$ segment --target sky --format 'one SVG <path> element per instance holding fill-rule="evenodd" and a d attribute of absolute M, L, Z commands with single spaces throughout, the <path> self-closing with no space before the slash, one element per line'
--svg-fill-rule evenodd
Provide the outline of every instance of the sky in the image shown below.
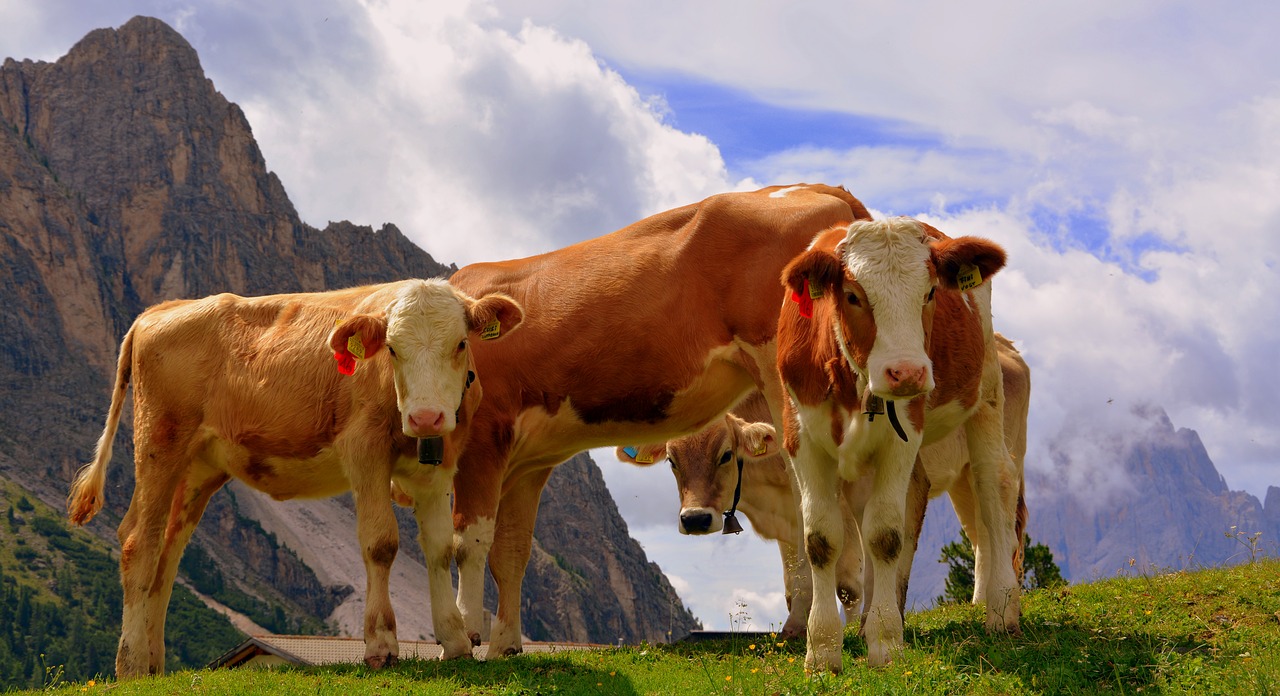
<path fill-rule="evenodd" d="M 878 215 L 915 215 L 951 235 L 973 234 L 993 238 L 1009 251 L 1009 266 L 995 278 L 995 328 L 1015 340 L 1033 370 L 1028 468 L 1056 469 L 1077 496 L 1094 498 L 1115 481 L 1116 455 L 1095 443 L 1147 427 L 1139 405 L 1163 407 L 1176 427 L 1196 429 L 1229 487 L 1261 496 L 1280 481 L 1280 371 L 1271 369 L 1280 347 L 1280 43 L 1273 41 L 1280 5 L 1252 0 L 1216 5 L 1188 2 L 830 2 L 746 3 L 728 0 L 456 0 L 445 2 L 326 0 L 121 0 L 114 3 L 0 0 L 0 56 L 54 61 L 87 32 L 145 13 L 168 22 L 191 42 L 219 92 L 243 108 L 265 157 L 306 222 L 393 223 L 440 261 L 460 264 L 529 255 L 606 233 L 647 215 L 722 192 L 804 181 L 844 185 Z M 631 470 L 603 450 L 594 453 L 632 531 L 708 626 L 724 628 L 743 602 L 757 627 L 780 623 L 782 598 L 776 551 L 750 535 L 696 539 L 675 535 L 675 483 L 662 469 Z"/>

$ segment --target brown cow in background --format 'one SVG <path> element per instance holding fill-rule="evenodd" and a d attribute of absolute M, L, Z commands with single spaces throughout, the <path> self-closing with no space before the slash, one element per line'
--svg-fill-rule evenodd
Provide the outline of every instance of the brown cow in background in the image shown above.
<path fill-rule="evenodd" d="M 488 656 L 521 652 L 521 583 L 529 557 L 540 495 L 554 466 L 582 450 L 625 442 L 656 442 L 701 430 L 753 390 L 761 390 L 780 419 L 782 396 L 774 364 L 778 309 L 785 295 L 777 280 L 784 266 L 826 229 L 870 217 L 865 208 L 845 190 L 821 185 L 798 185 L 719 195 L 642 220 L 613 233 L 528 259 L 468 265 L 450 279 L 455 286 L 474 294 L 502 291 L 519 301 L 527 312 L 520 332 L 506 341 L 476 346 L 475 360 L 487 388 L 457 468 L 455 514 L 460 582 L 458 602 L 473 640 L 479 640 L 486 555 L 500 594 Z"/>

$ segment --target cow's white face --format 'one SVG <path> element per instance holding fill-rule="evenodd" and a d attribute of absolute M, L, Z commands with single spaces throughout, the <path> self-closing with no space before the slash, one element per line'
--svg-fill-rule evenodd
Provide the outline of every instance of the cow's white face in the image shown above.
<path fill-rule="evenodd" d="M 445 281 L 424 281 L 407 286 L 387 309 L 386 344 L 393 368 L 396 394 L 404 434 L 411 437 L 427 437 L 450 432 L 456 427 L 456 414 L 467 386 L 469 366 L 469 335 L 471 328 L 465 303 L 469 301 Z"/>
<path fill-rule="evenodd" d="M 906 217 L 892 219 L 854 223 L 837 250 L 846 271 L 840 302 L 846 324 L 855 330 L 853 336 L 836 331 L 845 337 L 846 358 L 862 370 L 873 393 L 885 399 L 909 399 L 932 390 L 934 386 L 932 364 L 927 354 L 927 332 L 936 281 L 928 235 L 919 223 Z M 862 343 L 860 351 L 846 348 L 851 340 Z M 852 359 L 859 352 L 866 361 Z"/>
<path fill-rule="evenodd" d="M 383 313 L 354 315 L 341 322 L 329 336 L 329 343 L 339 361 L 339 370 L 353 375 L 357 357 L 371 358 L 385 347 L 388 351 L 403 434 L 412 438 L 430 437 L 450 432 L 457 426 L 457 412 L 473 376 L 469 342 L 476 335 L 482 340 L 496 340 L 506 335 L 522 322 L 522 308 L 509 297 L 496 293 L 477 300 L 454 288 L 446 280 L 414 280 L 405 284 Z"/>

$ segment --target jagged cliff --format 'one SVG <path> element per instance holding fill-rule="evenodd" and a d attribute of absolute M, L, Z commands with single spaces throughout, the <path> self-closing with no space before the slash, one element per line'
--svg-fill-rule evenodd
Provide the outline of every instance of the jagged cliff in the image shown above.
<path fill-rule="evenodd" d="M 309 291 L 410 277 L 444 276 L 451 272 L 389 224 L 376 230 L 341 221 L 320 230 L 302 223 L 275 174 L 269 172 L 242 111 L 216 91 L 190 44 L 163 22 L 139 16 L 120 28 L 92 31 L 56 63 L 8 60 L 0 67 L 0 277 L 0 333 L 7 347 L 0 354 L 0 472 L 50 503 L 59 504 L 76 469 L 89 458 L 102 425 L 119 338 L 140 311 L 159 300 L 228 291 L 243 294 Z M 678 607 L 677 635 L 695 623 L 660 573 L 650 569 L 604 490 L 558 476 L 548 489 L 540 522 L 539 549 L 566 559 L 575 551 L 556 547 L 557 500 L 593 503 L 575 512 L 599 523 L 579 526 L 628 578 L 583 587 L 569 571 L 532 562 L 525 598 L 529 626 L 545 627 L 545 637 L 580 640 L 654 640 L 666 634 L 672 605 Z M 350 596 L 350 579 L 320 578 L 304 560 L 310 551 L 281 548 L 280 539 L 306 546 L 308 532 L 285 526 L 270 506 L 242 505 L 233 493 L 216 495 L 195 540 L 239 588 L 294 612 L 326 619 Z M 111 541 L 132 489 L 132 451 L 128 428 L 122 428 L 107 489 L 108 507 L 90 529 Z M 415 543 L 405 536 L 406 559 Z"/>

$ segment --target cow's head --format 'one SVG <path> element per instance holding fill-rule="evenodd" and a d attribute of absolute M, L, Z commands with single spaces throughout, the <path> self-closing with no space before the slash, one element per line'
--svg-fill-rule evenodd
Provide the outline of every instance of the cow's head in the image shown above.
<path fill-rule="evenodd" d="M 675 476 L 680 497 L 679 531 L 683 534 L 706 534 L 720 531 L 723 526 L 723 512 L 731 507 L 738 480 L 737 461 L 764 458 L 778 454 L 779 449 L 773 426 L 766 423 L 748 423 L 732 414 L 726 414 L 724 419 L 717 421 L 700 432 L 661 444 L 617 448 L 616 453 L 621 461 L 648 466 L 666 457 Z"/>
<path fill-rule="evenodd" d="M 471 339 L 498 340 L 518 326 L 524 317 L 520 305 L 505 295 L 494 293 L 475 300 L 441 279 L 408 282 L 382 312 L 375 314 L 359 314 L 346 318 L 329 335 L 329 345 L 341 359 L 361 350 L 367 360 L 386 347 L 389 358 L 404 435 L 411 437 L 428 437 L 450 432 L 456 427 L 456 413 L 473 376 L 469 345 Z"/>
<path fill-rule="evenodd" d="M 830 319 L 844 357 L 876 396 L 889 400 L 913 398 L 934 389 L 932 365 L 927 353 L 932 325 L 935 289 L 966 290 L 981 284 L 1003 267 L 1006 258 L 1003 249 L 991 241 L 975 237 L 947 238 L 935 229 L 911 218 L 900 217 L 881 220 L 853 222 L 836 249 L 812 248 L 792 261 L 783 272 L 783 282 L 796 294 L 806 293 L 834 309 L 830 312 L 814 313 L 815 320 Z"/>

